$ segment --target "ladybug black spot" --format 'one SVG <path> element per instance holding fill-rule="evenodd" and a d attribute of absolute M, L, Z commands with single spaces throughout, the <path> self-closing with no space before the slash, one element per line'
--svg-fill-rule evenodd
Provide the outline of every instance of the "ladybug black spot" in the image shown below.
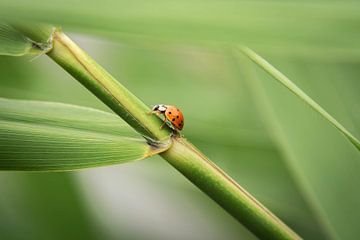
<path fill-rule="evenodd" d="M 179 118 L 179 116 L 176 116 L 176 118 Z"/>
<path fill-rule="evenodd" d="M 168 113 L 171 115 L 171 112 Z"/>
<path fill-rule="evenodd" d="M 172 121 L 175 121 L 175 118 L 173 118 Z"/>

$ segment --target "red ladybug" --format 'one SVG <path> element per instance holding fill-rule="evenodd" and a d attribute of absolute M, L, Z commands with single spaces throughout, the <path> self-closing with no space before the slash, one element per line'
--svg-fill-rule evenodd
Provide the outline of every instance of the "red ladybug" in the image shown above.
<path fill-rule="evenodd" d="M 184 118 L 182 113 L 179 109 L 174 106 L 161 104 L 160 104 L 153 106 L 151 114 L 152 113 L 156 113 L 159 117 L 160 114 L 162 114 L 166 117 L 164 119 L 164 123 L 161 127 L 161 130 L 166 122 L 167 122 L 171 124 L 172 128 L 176 129 L 177 130 L 182 130 L 182 129 L 184 125 Z"/>

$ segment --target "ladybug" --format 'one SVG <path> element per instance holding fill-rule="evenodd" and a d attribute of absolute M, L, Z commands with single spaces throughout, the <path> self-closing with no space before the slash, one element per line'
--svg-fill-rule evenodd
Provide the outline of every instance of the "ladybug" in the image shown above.
<path fill-rule="evenodd" d="M 177 107 L 169 105 L 159 104 L 153 107 L 151 112 L 149 113 L 155 113 L 159 116 L 161 114 L 163 114 L 165 118 L 164 119 L 164 124 L 159 128 L 162 129 L 165 123 L 170 123 L 170 125 L 173 129 L 178 130 L 182 130 L 182 129 L 184 125 L 184 118 L 182 113 Z"/>

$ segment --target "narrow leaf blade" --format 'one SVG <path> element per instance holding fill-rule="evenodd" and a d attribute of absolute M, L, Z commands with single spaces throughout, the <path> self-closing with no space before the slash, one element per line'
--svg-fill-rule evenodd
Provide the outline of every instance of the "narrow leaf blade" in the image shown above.
<path fill-rule="evenodd" d="M 246 47 L 242 47 L 238 49 L 275 79 L 301 99 L 321 115 L 347 137 L 352 144 L 360 151 L 360 141 L 354 136 L 341 124 L 324 109 L 316 102 L 309 96 L 304 92 L 295 84 L 287 77 L 278 70 L 268 62 L 252 50 Z"/>
<path fill-rule="evenodd" d="M 167 149 L 168 145 L 150 145 L 116 115 L 92 109 L 65 104 L 44 102 L 14 100 L 0 99 L 0 170 L 21 170 L 44 171 L 55 170 L 59 171 L 70 170 L 128 162 L 146 158 Z"/>
<path fill-rule="evenodd" d="M 19 56 L 21 56 L 30 53 L 32 49 L 32 42 L 19 32 L 9 25 L 5 23 L 1 22 L 0 23 L 0 55 Z"/>

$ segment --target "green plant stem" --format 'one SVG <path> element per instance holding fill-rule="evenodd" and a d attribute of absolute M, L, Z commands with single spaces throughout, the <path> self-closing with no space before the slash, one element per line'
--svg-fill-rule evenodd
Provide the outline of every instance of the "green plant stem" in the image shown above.
<path fill-rule="evenodd" d="M 262 239 L 300 239 L 297 235 L 274 215 L 228 176 L 218 167 L 208 159 L 185 139 L 181 137 L 176 136 L 172 137 L 173 143 L 172 147 L 160 155 L 200 189 L 208 195 L 233 216 L 245 225 L 249 230 Z M 167 129 L 160 130 L 161 120 L 155 116 L 151 116 L 147 114 L 150 109 L 109 74 L 65 35 L 61 32 L 55 32 L 53 38 L 53 50 L 48 53 L 48 55 L 106 104 L 115 112 L 131 125 L 135 129 L 142 134 L 159 140 L 167 138 L 171 135 L 171 131 Z"/>
<path fill-rule="evenodd" d="M 360 141 L 354 136 L 341 124 L 324 109 L 304 92 L 295 84 L 288 78 L 268 62 L 260 56 L 250 49 L 246 47 L 240 47 L 239 50 L 246 56 L 259 66 L 284 86 L 287 88 L 321 115 L 347 137 L 352 144 L 360 151 Z"/>
<path fill-rule="evenodd" d="M 257 236 L 261 239 L 301 239 L 298 235 L 289 228 L 278 218 L 265 207 L 216 165 L 184 138 L 176 138 L 170 150 L 160 153 L 169 163 L 179 171 L 200 189 L 210 197 Z"/>
<path fill-rule="evenodd" d="M 144 103 L 123 86 L 106 71 L 64 34 L 57 30 L 53 35 L 53 49 L 47 54 L 50 57 L 67 71 L 76 79 L 87 88 L 130 125 L 141 134 L 150 138 L 160 140 L 168 138 L 171 132 L 170 130 L 165 128 L 163 131 L 159 131 L 159 125 L 161 124 L 161 120 L 155 116 L 149 116 L 148 113 L 151 110 Z"/>

